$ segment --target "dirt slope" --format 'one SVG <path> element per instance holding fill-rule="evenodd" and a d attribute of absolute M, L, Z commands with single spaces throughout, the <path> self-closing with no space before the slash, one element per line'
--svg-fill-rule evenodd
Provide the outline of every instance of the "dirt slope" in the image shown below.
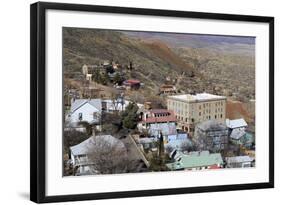
<path fill-rule="evenodd" d="M 232 119 L 243 118 L 249 123 L 254 121 L 254 116 L 248 111 L 247 110 L 246 105 L 245 105 L 241 102 L 228 100 L 226 106 L 226 118 Z"/>

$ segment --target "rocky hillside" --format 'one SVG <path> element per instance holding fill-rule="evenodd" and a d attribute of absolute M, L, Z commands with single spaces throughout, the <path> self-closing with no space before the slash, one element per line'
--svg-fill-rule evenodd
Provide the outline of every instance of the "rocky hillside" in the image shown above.
<path fill-rule="evenodd" d="M 218 94 L 225 95 L 234 99 L 246 102 L 250 99 L 255 99 L 255 37 L 227 36 L 201 35 L 189 34 L 178 34 L 151 32 L 124 32 L 129 36 L 136 39 L 144 39 L 147 41 L 161 41 L 170 47 L 177 56 L 184 61 L 192 65 L 193 69 L 204 77 L 204 83 L 203 85 L 208 92 L 215 92 Z M 201 88 L 200 82 L 196 87 L 195 91 Z"/>
<path fill-rule="evenodd" d="M 130 78 L 137 78 L 146 84 L 145 88 L 149 90 L 152 95 L 157 93 L 160 86 L 168 76 L 172 80 L 177 80 L 177 88 L 179 92 L 186 93 L 208 92 L 227 96 L 235 100 L 247 102 L 251 99 L 255 99 L 255 54 L 254 38 L 215 36 L 191 35 L 138 32 L 122 32 L 106 30 L 73 28 L 63 28 L 64 68 L 66 72 L 81 71 L 82 64 L 98 64 L 106 60 L 118 62 L 126 67 L 132 61 L 134 69 L 130 74 Z"/>
<path fill-rule="evenodd" d="M 112 60 L 126 66 L 132 61 L 134 69 L 132 72 L 132 77 L 139 79 L 149 87 L 156 90 L 163 83 L 167 76 L 175 80 L 182 72 L 187 78 L 196 74 L 193 68 L 189 63 L 184 61 L 165 44 L 161 42 L 154 42 L 132 39 L 123 33 L 114 31 L 88 29 L 64 28 L 63 33 L 64 40 L 63 44 L 64 52 L 64 68 L 66 72 L 80 71 L 83 64 L 98 64 L 106 60 Z"/>

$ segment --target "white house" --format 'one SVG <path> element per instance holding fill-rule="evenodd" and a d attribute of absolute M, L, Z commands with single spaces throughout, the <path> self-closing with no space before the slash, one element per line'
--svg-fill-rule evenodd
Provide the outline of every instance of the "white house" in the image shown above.
<path fill-rule="evenodd" d="M 230 140 L 232 140 L 234 142 L 239 144 L 240 139 L 246 134 L 245 130 L 235 129 L 231 132 L 230 136 Z"/>
<path fill-rule="evenodd" d="M 97 136 L 92 136 L 86 140 L 74 146 L 70 147 L 70 150 L 71 160 L 74 167 L 77 167 L 76 175 L 95 174 L 99 173 L 97 172 L 99 171 L 95 169 L 95 163 L 94 161 L 90 159 L 89 155 L 96 149 L 100 149 L 103 147 L 101 147 L 105 142 L 117 149 L 124 150 L 125 150 L 125 147 L 123 142 L 114 137 L 110 135 L 99 135 Z"/>
<path fill-rule="evenodd" d="M 232 130 L 237 129 L 244 130 L 246 129 L 248 125 L 244 119 L 242 118 L 238 119 L 232 120 L 229 119 L 226 119 L 226 126 L 230 129 Z"/>
<path fill-rule="evenodd" d="M 226 157 L 225 159 L 227 168 L 241 168 L 252 167 L 253 161 L 254 163 L 254 158 L 247 156 L 237 156 L 233 157 Z"/>
<path fill-rule="evenodd" d="M 84 121 L 85 121 L 91 124 L 96 124 L 100 123 L 101 114 L 102 110 L 102 103 L 101 99 L 77 99 L 72 102 L 70 112 L 67 116 L 67 120 L 70 124 L 72 126 L 77 126 L 78 123 Z"/>

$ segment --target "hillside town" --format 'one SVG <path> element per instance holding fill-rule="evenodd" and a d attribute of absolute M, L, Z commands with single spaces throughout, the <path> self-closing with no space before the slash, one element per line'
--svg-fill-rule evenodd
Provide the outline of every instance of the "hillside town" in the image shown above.
<path fill-rule="evenodd" d="M 64 176 L 74 176 L 102 174 L 130 173 L 187 170 L 185 171 L 239 168 L 248 168 L 255 167 L 255 134 L 245 118 L 228 119 L 226 115 L 228 97 L 209 92 L 193 93 L 182 92 L 176 88 L 181 78 L 171 79 L 168 75 L 154 95 L 147 95 L 147 84 L 132 76 L 133 62 L 129 62 L 125 65 L 109 60 L 93 65 L 81 65 L 81 71 L 73 73 L 64 72 L 64 109 L 65 113 L 64 132 Z"/>

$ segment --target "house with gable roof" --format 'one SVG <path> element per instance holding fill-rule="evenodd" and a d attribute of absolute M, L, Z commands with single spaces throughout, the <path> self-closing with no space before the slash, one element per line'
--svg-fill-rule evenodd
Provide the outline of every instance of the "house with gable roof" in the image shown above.
<path fill-rule="evenodd" d="M 78 123 L 84 121 L 89 123 L 90 124 L 99 124 L 100 122 L 101 115 L 102 109 L 102 103 L 101 99 L 77 99 L 72 101 L 70 112 L 67 116 L 67 120 L 72 128 L 78 125 Z"/>
<path fill-rule="evenodd" d="M 170 157 L 175 161 L 171 163 L 167 163 L 166 165 L 169 169 L 173 171 L 178 170 L 196 170 L 215 169 L 219 169 L 223 167 L 223 161 L 222 157 L 220 153 L 211 153 L 208 151 L 195 152 L 191 152 L 187 154 L 185 154 L 176 150 L 170 154 Z"/>
<path fill-rule="evenodd" d="M 236 156 L 234 157 L 226 157 L 225 159 L 226 163 L 226 167 L 229 168 L 246 168 L 253 167 L 255 162 L 255 159 L 249 156 Z"/>
<path fill-rule="evenodd" d="M 246 121 L 242 118 L 238 119 L 233 119 L 235 120 L 226 119 L 226 125 L 231 131 L 235 129 L 244 130 L 248 127 L 248 125 Z"/>
<path fill-rule="evenodd" d="M 97 163 L 89 156 L 94 153 L 92 152 L 96 149 L 100 150 L 104 147 L 115 149 L 116 153 L 126 153 L 126 149 L 124 143 L 120 140 L 110 135 L 96 135 L 98 136 L 93 135 L 84 141 L 74 146 L 70 147 L 70 158 L 73 165 L 73 166 L 77 168 L 76 175 L 80 175 L 95 174 L 99 173 L 99 170 L 96 169 L 95 163 Z"/>
<path fill-rule="evenodd" d="M 249 148 L 253 145 L 254 141 L 254 139 L 253 134 L 246 131 L 248 126 L 247 122 L 242 118 L 238 119 L 231 120 L 227 119 L 226 120 L 226 126 L 228 127 L 229 133 L 229 138 L 232 143 L 245 146 L 245 147 Z"/>

